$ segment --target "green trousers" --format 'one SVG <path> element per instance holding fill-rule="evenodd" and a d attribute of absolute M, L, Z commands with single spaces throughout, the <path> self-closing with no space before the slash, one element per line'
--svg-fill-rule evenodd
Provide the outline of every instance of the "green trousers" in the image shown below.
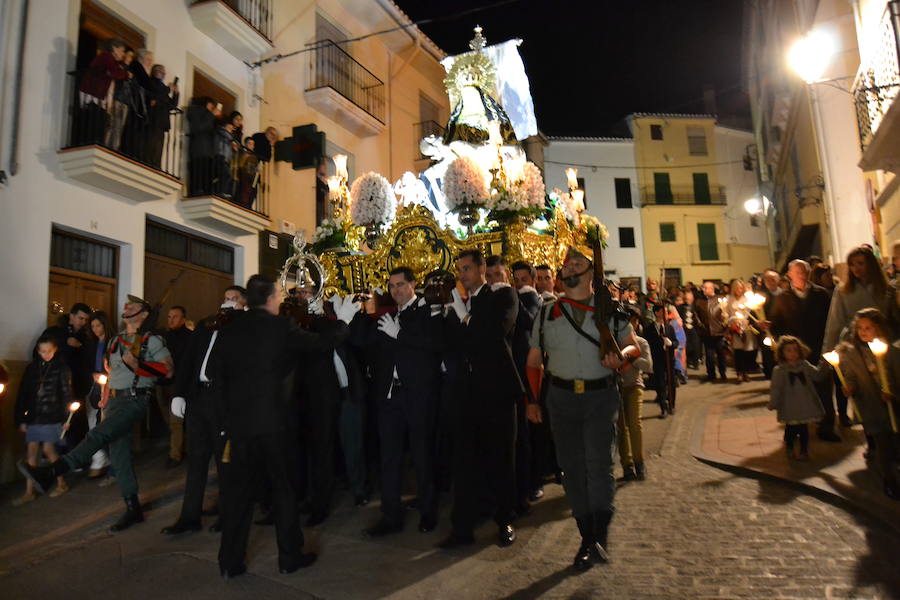
<path fill-rule="evenodd" d="M 643 398 L 643 388 L 638 385 L 622 388 L 622 409 L 619 413 L 618 420 L 618 437 L 619 453 L 622 466 L 626 468 L 636 463 L 643 463 L 642 423 L 641 418 L 641 413 Z"/>
<path fill-rule="evenodd" d="M 137 496 L 138 486 L 132 463 L 132 440 L 135 423 L 143 419 L 146 412 L 148 395 L 152 392 L 152 388 L 139 389 L 136 395 L 127 390 L 115 390 L 111 395 L 102 422 L 89 432 L 82 442 L 67 454 L 63 458 L 73 470 L 89 466 L 94 453 L 108 445 L 111 463 L 123 497 Z"/>

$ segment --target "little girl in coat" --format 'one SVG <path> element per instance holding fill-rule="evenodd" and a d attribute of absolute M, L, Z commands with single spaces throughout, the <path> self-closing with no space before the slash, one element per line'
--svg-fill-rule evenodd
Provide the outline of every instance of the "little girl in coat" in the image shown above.
<path fill-rule="evenodd" d="M 796 457 L 802 460 L 809 460 L 808 448 L 809 438 L 808 424 L 820 421 L 824 415 L 824 410 L 813 382 L 821 377 L 820 371 L 806 360 L 810 350 L 797 337 L 786 335 L 779 338 L 775 353 L 777 365 L 773 371 L 768 409 L 777 411 L 778 422 L 785 424 L 784 439 L 788 458 L 795 458 L 794 447 L 795 437 L 800 439 L 800 454 Z"/>

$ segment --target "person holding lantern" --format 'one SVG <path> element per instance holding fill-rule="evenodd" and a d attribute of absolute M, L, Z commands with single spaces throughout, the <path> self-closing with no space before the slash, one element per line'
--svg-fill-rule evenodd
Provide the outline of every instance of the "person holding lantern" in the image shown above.
<path fill-rule="evenodd" d="M 161 337 L 149 331 L 148 317 L 152 308 L 147 301 L 129 294 L 122 316 L 126 328 L 110 342 L 107 352 L 109 399 L 103 421 L 89 432 L 83 441 L 63 457 L 53 461 L 49 466 L 38 467 L 20 461 L 17 466 L 22 474 L 42 492 L 48 488 L 53 479 L 73 470 L 89 466 L 95 453 L 108 444 L 111 460 L 126 507 L 126 512 L 109 529 L 114 532 L 123 530 L 144 520 L 138 497 L 138 486 L 132 462 L 131 448 L 133 427 L 146 413 L 147 403 L 157 379 L 174 371 L 171 356 Z"/>
<path fill-rule="evenodd" d="M 882 475 L 885 494 L 895 500 L 900 500 L 900 477 L 897 472 L 898 454 L 897 413 L 899 408 L 895 391 L 900 383 L 900 348 L 884 343 L 888 332 L 888 321 L 878 309 L 866 308 L 857 312 L 851 324 L 849 339 L 838 346 L 837 351 L 840 358 L 839 367 L 843 375 L 845 392 L 848 397 L 852 396 L 866 435 L 874 439 L 876 460 Z"/>

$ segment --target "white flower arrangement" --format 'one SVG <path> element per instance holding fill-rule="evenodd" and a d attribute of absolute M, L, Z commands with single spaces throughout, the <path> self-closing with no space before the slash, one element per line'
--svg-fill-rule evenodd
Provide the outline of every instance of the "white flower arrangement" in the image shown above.
<path fill-rule="evenodd" d="M 596 240 L 601 242 L 601 243 L 605 248 L 609 234 L 607 227 L 597 218 L 586 214 L 581 214 L 581 224 L 584 229 L 588 241 L 592 242 Z"/>
<path fill-rule="evenodd" d="M 363 226 L 373 223 L 378 224 L 386 223 L 394 218 L 396 206 L 396 198 L 391 183 L 383 176 L 374 172 L 369 172 L 355 179 L 351 187 L 351 218 L 354 225 Z"/>
<path fill-rule="evenodd" d="M 574 202 L 570 194 L 554 187 L 554 190 L 549 194 L 551 199 L 553 199 L 562 211 L 566 219 L 571 224 L 575 224 L 577 217 L 577 213 Z"/>
<path fill-rule="evenodd" d="M 524 199 L 526 208 L 543 209 L 545 205 L 545 200 L 546 190 L 542 175 L 539 168 L 533 163 L 529 161 L 524 165 L 524 176 L 520 186 L 525 197 Z"/>
<path fill-rule="evenodd" d="M 410 171 L 406 171 L 394 184 L 393 189 L 397 198 L 398 204 L 403 206 L 418 205 L 428 205 L 428 192 L 423 181 Z"/>
<path fill-rule="evenodd" d="M 484 205 L 489 197 L 489 175 L 473 158 L 466 156 L 462 156 L 452 161 L 445 172 L 443 183 L 443 192 L 445 196 L 447 205 L 450 210 L 455 210 L 466 205 Z"/>
<path fill-rule="evenodd" d="M 341 230 L 340 226 L 333 220 L 326 218 L 321 221 L 320 226 L 317 226 L 312 237 L 312 243 L 315 244 L 325 241 L 333 236 Z"/>
<path fill-rule="evenodd" d="M 509 184 L 508 188 L 501 190 L 491 190 L 491 196 L 486 203 L 486 207 L 494 211 L 507 211 L 537 213 L 544 209 L 545 197 L 545 186 L 539 168 L 531 162 L 523 162 L 521 178 Z"/>

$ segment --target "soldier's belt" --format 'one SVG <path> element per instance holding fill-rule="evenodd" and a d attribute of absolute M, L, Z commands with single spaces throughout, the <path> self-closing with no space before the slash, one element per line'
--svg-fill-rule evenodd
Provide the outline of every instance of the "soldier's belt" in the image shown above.
<path fill-rule="evenodd" d="M 597 390 L 609 388 L 614 385 L 614 378 L 611 376 L 599 379 L 587 380 L 578 379 L 570 380 L 551 375 L 550 382 L 557 387 L 579 394 L 585 393 L 590 390 Z"/>

